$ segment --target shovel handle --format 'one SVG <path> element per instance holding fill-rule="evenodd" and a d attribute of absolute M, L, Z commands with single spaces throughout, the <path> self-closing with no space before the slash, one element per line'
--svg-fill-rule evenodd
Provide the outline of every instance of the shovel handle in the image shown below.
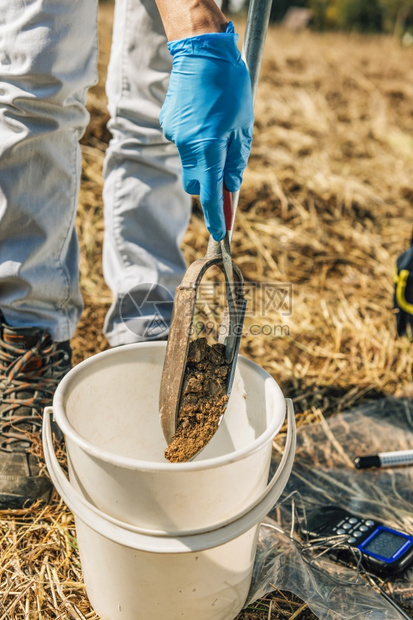
<path fill-rule="evenodd" d="M 223 203 L 225 223 L 227 232 L 231 231 L 233 222 L 233 211 L 232 192 L 229 191 L 224 184 L 223 195 Z"/>

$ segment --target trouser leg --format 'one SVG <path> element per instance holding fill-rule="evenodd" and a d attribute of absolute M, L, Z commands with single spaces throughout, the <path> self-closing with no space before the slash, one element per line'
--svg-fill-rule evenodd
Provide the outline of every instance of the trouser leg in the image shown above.
<path fill-rule="evenodd" d="M 96 81 L 97 49 L 97 0 L 0 0 L 0 309 L 9 325 L 17 326 L 37 326 L 49 331 L 56 341 L 68 340 L 73 334 L 82 309 L 78 280 L 78 248 L 74 224 L 78 195 L 81 160 L 78 142 L 88 121 L 85 102 L 87 88 Z"/>
<path fill-rule="evenodd" d="M 114 300 L 105 321 L 105 333 L 112 346 L 166 335 L 170 319 L 174 292 L 187 268 L 180 247 L 190 217 L 191 199 L 182 188 L 180 160 L 175 146 L 164 139 L 159 123 L 159 114 L 166 94 L 172 64 L 161 20 L 154 0 L 117 0 L 115 12 L 114 34 L 107 83 L 107 92 L 111 119 L 109 126 L 113 136 L 106 156 L 104 197 L 105 209 L 105 237 L 103 263 L 105 278 L 112 291 Z"/>
<path fill-rule="evenodd" d="M 159 124 L 159 113 L 167 90 L 171 64 L 164 31 L 155 2 L 147 0 L 117 0 L 111 61 L 109 67 L 107 89 L 111 119 L 109 126 L 113 136 L 107 153 L 104 191 L 105 217 L 104 271 L 106 280 L 113 293 L 114 301 L 106 319 L 105 332 L 112 346 L 163 335 L 170 318 L 173 294 L 186 268 L 180 246 L 190 215 L 191 200 L 182 188 L 180 163 L 175 146 L 164 139 Z"/>

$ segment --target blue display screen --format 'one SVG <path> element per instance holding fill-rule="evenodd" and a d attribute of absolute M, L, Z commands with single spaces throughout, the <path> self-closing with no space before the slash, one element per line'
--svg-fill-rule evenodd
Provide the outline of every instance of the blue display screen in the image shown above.
<path fill-rule="evenodd" d="M 403 536 L 388 530 L 380 529 L 374 537 L 368 541 L 366 545 L 363 545 L 363 548 L 366 552 L 380 556 L 383 558 L 388 559 L 392 558 L 397 551 L 406 543 L 406 537 Z"/>

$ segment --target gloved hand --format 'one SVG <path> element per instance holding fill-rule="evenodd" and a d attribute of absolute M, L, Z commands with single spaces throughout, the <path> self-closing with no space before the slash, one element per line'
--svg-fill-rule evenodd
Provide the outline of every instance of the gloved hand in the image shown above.
<path fill-rule="evenodd" d="M 176 144 L 182 161 L 184 190 L 190 194 L 199 194 L 207 228 L 217 242 L 225 236 L 225 227 L 223 209 L 223 182 L 232 193 L 239 189 L 250 152 L 254 118 L 250 78 L 237 46 L 238 35 L 234 34 L 234 26 L 230 21 L 225 33 L 210 33 L 171 42 L 167 45 L 173 58 L 173 64 L 169 87 L 160 116 L 160 121 L 165 137 Z"/>

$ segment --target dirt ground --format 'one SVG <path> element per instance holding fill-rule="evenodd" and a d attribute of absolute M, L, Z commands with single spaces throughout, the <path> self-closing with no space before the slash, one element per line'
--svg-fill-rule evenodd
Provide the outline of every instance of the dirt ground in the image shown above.
<path fill-rule="evenodd" d="M 256 105 L 256 121 L 253 148 L 243 184 L 233 240 L 233 257 L 250 286 L 250 305 L 240 351 L 270 372 L 295 404 L 298 427 L 383 394 L 400 394 L 411 387 L 413 357 L 409 340 L 396 338 L 392 304 L 393 286 L 392 275 L 395 256 L 408 247 L 413 227 L 413 48 L 404 48 L 390 37 L 296 32 L 270 27 Z M 0 619 L 51 618 L 97 619 L 85 596 L 76 545 L 73 517 L 56 495 L 47 509 L 1 514 Z M 102 166 L 109 137 L 104 82 L 110 47 L 113 7 L 110 2 L 100 4 L 100 31 L 99 84 L 91 90 L 87 101 L 92 120 L 82 141 L 83 170 L 77 222 L 81 251 L 81 284 L 86 308 L 73 343 L 75 363 L 108 347 L 101 331 L 112 295 L 103 281 L 101 255 L 103 232 L 102 197 Z M 274 589 L 274 594 L 243 611 L 236 620 L 307 619 L 315 617 L 303 601 Z M 188 263 L 204 253 L 208 239 L 196 200 L 192 218 L 182 246 Z M 237 29 L 242 32 L 243 20 L 236 20 Z"/>

